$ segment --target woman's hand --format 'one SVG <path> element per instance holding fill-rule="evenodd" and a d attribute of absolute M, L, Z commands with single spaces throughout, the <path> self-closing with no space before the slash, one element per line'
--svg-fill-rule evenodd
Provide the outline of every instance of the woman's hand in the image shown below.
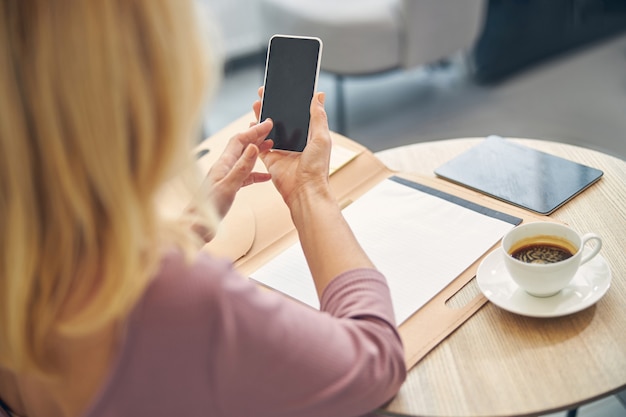
<path fill-rule="evenodd" d="M 330 154 L 332 144 L 324 105 L 325 93 L 317 93 L 312 100 L 310 110 L 311 117 L 309 137 L 306 146 L 302 153 L 264 150 L 260 153 L 260 157 L 270 174 L 274 184 L 289 207 L 293 201 L 303 188 L 316 189 L 324 193 L 328 193 L 328 181 Z M 260 102 L 258 101 L 252 106 L 258 119 Z M 259 89 L 259 95 L 262 95 L 262 89 Z"/>
<path fill-rule="evenodd" d="M 271 174 L 273 182 L 289 207 L 292 219 L 298 232 L 298 236 L 320 298 L 329 282 L 343 272 L 360 268 L 373 268 L 374 266 L 359 244 L 344 218 L 329 186 L 329 164 L 332 145 L 330 133 L 324 108 L 324 93 L 318 93 L 313 98 L 310 109 L 311 118 L 309 139 L 302 153 L 265 150 L 259 155 Z M 256 101 L 253 106 L 258 118 L 260 102 Z"/>
<path fill-rule="evenodd" d="M 262 123 L 253 125 L 247 130 L 231 138 L 222 154 L 211 168 L 207 176 L 213 200 L 218 212 L 221 217 L 225 216 L 230 208 L 239 189 L 250 184 L 268 181 L 271 177 L 269 173 L 253 172 L 254 165 L 259 154 L 267 151 L 272 145 L 271 141 L 264 141 L 272 128 L 272 120 L 267 120 Z"/>

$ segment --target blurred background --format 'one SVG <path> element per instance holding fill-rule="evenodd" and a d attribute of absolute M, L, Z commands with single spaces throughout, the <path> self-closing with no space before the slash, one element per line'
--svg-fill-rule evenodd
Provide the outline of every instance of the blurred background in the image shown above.
<path fill-rule="evenodd" d="M 217 23 L 224 57 L 224 77 L 205 119 L 205 134 L 214 132 L 250 110 L 258 86 L 262 85 L 267 42 L 272 33 L 319 35 L 325 44 L 318 90 L 327 92 L 327 107 L 331 127 L 375 151 L 411 143 L 457 137 L 484 136 L 496 134 L 506 137 L 524 137 L 553 140 L 588 147 L 626 160 L 626 0 L 318 0 L 202 0 L 212 12 Z M 473 3 L 463 11 L 458 5 Z"/>
<path fill-rule="evenodd" d="M 213 16 L 208 25 L 217 25 L 224 61 L 223 79 L 204 119 L 204 134 L 209 136 L 249 111 L 263 80 L 267 42 L 273 33 L 311 35 L 318 36 L 325 42 L 318 90 L 327 92 L 326 104 L 331 128 L 376 151 L 412 143 L 459 137 L 471 137 L 497 134 L 506 137 L 526 137 L 567 143 L 598 150 L 626 160 L 626 0 L 234 0 L 198 0 L 208 7 Z M 579 417 L 626 417 L 626 391 L 580 407 Z M 566 413 L 560 412 L 549 417 L 564 417 Z"/>

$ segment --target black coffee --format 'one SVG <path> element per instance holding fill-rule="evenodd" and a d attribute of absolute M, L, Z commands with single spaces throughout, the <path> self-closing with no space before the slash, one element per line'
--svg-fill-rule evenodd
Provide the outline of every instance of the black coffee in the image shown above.
<path fill-rule="evenodd" d="M 573 256 L 573 253 L 566 248 L 558 245 L 538 243 L 522 246 L 511 253 L 512 257 L 526 263 L 531 263 L 546 264 L 559 262 L 567 259 Z"/>

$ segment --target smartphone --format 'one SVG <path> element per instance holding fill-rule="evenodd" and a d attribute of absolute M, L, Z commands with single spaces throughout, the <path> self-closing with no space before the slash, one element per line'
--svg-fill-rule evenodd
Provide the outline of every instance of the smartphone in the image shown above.
<path fill-rule="evenodd" d="M 264 83 L 264 91 L 261 103 L 259 122 L 271 117 L 273 121 L 273 128 L 268 137 L 274 141 L 273 149 L 301 152 L 306 145 L 309 133 L 310 111 L 310 105 L 317 86 L 322 49 L 322 42 L 319 38 L 313 37 L 274 35 L 269 41 L 266 64 Z"/>

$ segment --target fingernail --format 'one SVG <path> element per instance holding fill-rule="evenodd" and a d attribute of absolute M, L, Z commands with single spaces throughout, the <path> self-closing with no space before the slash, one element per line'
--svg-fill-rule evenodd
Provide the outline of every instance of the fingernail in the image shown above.
<path fill-rule="evenodd" d="M 323 105 L 325 101 L 325 94 L 326 93 L 322 92 L 318 94 L 318 99 L 319 103 Z"/>

